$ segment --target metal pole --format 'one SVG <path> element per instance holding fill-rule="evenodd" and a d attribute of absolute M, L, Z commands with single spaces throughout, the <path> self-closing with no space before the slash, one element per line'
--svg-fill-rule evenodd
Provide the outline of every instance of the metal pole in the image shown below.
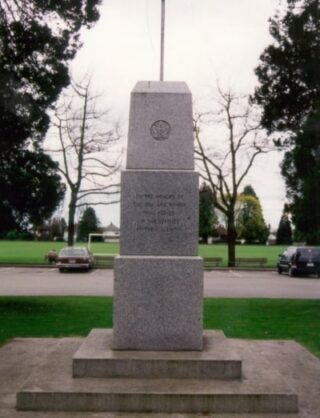
<path fill-rule="evenodd" d="M 160 81 L 163 81 L 164 77 L 164 49 L 165 29 L 165 0 L 160 0 L 162 1 L 161 14 L 161 47 L 160 66 Z"/>

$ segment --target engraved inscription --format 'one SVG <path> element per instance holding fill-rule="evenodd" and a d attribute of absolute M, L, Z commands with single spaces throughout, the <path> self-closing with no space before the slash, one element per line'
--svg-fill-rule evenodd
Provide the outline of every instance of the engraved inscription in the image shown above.
<path fill-rule="evenodd" d="M 162 193 L 155 194 L 153 193 L 136 193 L 133 205 L 136 210 L 136 230 L 142 232 L 158 232 L 163 233 L 182 232 L 186 229 L 185 221 L 181 215 L 181 209 L 186 208 L 186 203 L 184 194 Z"/>
<path fill-rule="evenodd" d="M 154 139 L 162 141 L 168 139 L 170 135 L 171 131 L 171 127 L 169 123 L 163 120 L 158 120 L 151 125 L 150 131 L 151 135 Z"/>

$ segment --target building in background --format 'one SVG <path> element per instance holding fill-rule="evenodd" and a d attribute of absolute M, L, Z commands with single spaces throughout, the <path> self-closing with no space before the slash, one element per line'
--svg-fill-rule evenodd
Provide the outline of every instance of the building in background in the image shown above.
<path fill-rule="evenodd" d="M 103 235 L 104 242 L 115 242 L 119 241 L 120 235 L 120 229 L 115 225 L 111 222 L 107 227 L 103 227 L 101 228 L 101 232 Z"/>

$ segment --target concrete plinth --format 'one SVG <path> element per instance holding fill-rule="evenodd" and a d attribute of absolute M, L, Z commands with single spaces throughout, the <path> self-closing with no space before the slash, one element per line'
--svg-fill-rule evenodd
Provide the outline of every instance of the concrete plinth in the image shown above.
<path fill-rule="evenodd" d="M 114 328 L 113 349 L 123 350 L 201 350 L 203 342 L 202 333 L 202 300 L 203 296 L 202 259 L 198 257 L 182 257 L 120 256 L 115 259 L 114 304 Z"/>
<path fill-rule="evenodd" d="M 297 397 L 288 386 L 285 378 L 281 376 L 273 366 L 272 362 L 261 359 L 260 353 L 249 350 L 244 368 L 243 379 L 227 380 L 201 379 L 175 379 L 161 378 L 157 379 L 143 378 L 72 378 L 71 368 L 73 355 L 78 348 L 79 344 L 70 338 L 61 341 L 42 363 L 35 369 L 32 375 L 17 395 L 17 410 L 47 411 L 74 411 L 148 413 L 235 413 L 239 414 L 252 413 L 268 413 L 274 415 L 284 413 L 296 413 L 298 409 L 298 401 Z M 215 335 L 209 332 L 205 336 L 215 339 Z M 131 353 L 133 358 L 136 353 Z"/>
<path fill-rule="evenodd" d="M 51 338 L 16 338 L 7 343 L 0 346 L 0 418 L 126 418 L 202 418 L 206 416 L 212 418 L 311 418 L 320 417 L 320 410 L 319 393 L 320 359 L 296 342 L 288 340 L 279 341 L 228 339 L 230 346 L 237 352 L 243 361 L 243 374 L 246 380 L 255 374 L 263 378 L 266 374 L 272 376 L 276 372 L 275 379 L 282 382 L 282 391 L 292 390 L 299 396 L 299 413 L 272 413 L 268 415 L 255 413 L 235 413 L 231 414 L 211 413 L 204 415 L 200 413 L 191 414 L 163 413 L 158 414 L 142 413 L 92 412 L 80 412 L 72 413 L 68 412 L 38 411 L 16 411 L 16 392 L 29 389 L 33 380 L 34 388 L 47 390 L 42 381 L 35 381 L 38 368 L 42 364 L 47 368 L 48 356 L 58 345 L 64 353 L 65 360 L 54 365 L 52 369 L 47 369 L 47 376 L 44 376 L 43 380 L 51 381 L 51 377 L 60 374 L 59 388 L 63 391 L 64 379 L 67 380 L 68 389 L 70 389 L 70 381 L 83 379 L 71 379 L 71 372 L 72 357 L 83 343 L 85 338 L 76 337 L 55 339 Z M 258 386 L 259 390 L 263 391 L 268 384 L 272 384 L 272 380 L 268 378 L 265 387 Z"/>
<path fill-rule="evenodd" d="M 112 330 L 100 329 L 93 329 L 73 358 L 73 377 L 126 378 L 147 379 L 151 378 L 194 379 L 240 379 L 242 362 L 240 358 L 222 332 L 215 331 L 204 335 L 204 346 L 203 351 L 176 351 L 172 352 L 166 351 L 112 351 Z"/>

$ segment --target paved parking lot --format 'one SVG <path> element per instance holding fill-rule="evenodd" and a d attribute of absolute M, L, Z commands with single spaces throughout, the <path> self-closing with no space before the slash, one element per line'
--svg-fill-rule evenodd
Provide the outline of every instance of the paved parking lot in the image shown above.
<path fill-rule="evenodd" d="M 0 271 L 0 295 L 84 295 L 113 296 L 113 270 L 94 270 L 88 273 L 82 272 L 59 273 L 58 269 L 50 268 L 26 268 L 2 267 Z M 274 298 L 320 299 L 320 278 L 291 278 L 285 275 L 280 276 L 274 271 L 254 271 L 216 270 L 204 273 L 204 297 L 222 297 L 249 298 L 253 297 Z"/>

